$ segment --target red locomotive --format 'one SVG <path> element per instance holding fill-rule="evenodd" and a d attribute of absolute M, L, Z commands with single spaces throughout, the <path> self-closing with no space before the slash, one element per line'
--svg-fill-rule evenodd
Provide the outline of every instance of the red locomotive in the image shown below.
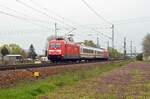
<path fill-rule="evenodd" d="M 49 47 L 48 45 L 48 59 L 52 61 L 52 62 L 63 61 L 74 61 L 89 60 L 95 60 L 99 59 L 104 60 L 108 60 L 109 56 L 109 54 L 107 50 L 100 48 L 96 48 L 84 46 L 81 46 L 81 45 L 70 42 L 64 38 L 58 38 L 55 40 L 50 40 L 48 43 Z"/>

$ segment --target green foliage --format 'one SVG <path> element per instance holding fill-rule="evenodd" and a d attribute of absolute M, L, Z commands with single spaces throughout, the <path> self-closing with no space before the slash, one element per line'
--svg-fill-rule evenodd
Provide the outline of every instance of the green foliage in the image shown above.
<path fill-rule="evenodd" d="M 8 49 L 4 46 L 1 50 L 1 51 L 2 56 L 6 56 L 5 55 L 9 54 L 9 53 Z"/>
<path fill-rule="evenodd" d="M 10 55 L 11 54 L 19 54 L 23 56 L 24 58 L 28 55 L 27 54 L 19 45 L 15 44 L 6 44 L 0 47 L 1 50 L 4 46 L 8 49 Z"/>
<path fill-rule="evenodd" d="M 29 48 L 28 55 L 29 58 L 34 59 L 35 59 L 37 55 L 35 51 L 34 46 L 31 44 Z"/>
<path fill-rule="evenodd" d="M 117 49 L 112 49 L 110 46 L 108 49 L 109 54 L 111 58 L 120 58 L 124 55 L 116 50 Z"/>
<path fill-rule="evenodd" d="M 20 54 L 22 52 L 22 48 L 20 48 L 20 46 L 16 44 L 10 44 L 9 47 L 11 51 L 11 54 Z"/>
<path fill-rule="evenodd" d="M 144 38 L 142 43 L 143 47 L 144 55 L 145 57 L 149 57 L 150 55 L 150 34 L 147 34 Z"/>
<path fill-rule="evenodd" d="M 95 43 L 91 40 L 84 40 L 83 44 L 86 46 L 95 47 L 97 47 Z"/>
<path fill-rule="evenodd" d="M 136 56 L 136 60 L 141 61 L 143 60 L 143 53 L 141 53 Z"/>

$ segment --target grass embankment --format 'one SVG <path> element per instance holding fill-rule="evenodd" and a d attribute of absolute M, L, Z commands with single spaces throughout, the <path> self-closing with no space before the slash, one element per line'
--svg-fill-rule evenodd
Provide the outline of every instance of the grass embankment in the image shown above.
<path fill-rule="evenodd" d="M 37 82 L 28 81 L 24 81 L 20 82 L 17 86 L 9 88 L 4 89 L 0 89 L 0 99 L 34 99 L 39 96 L 49 94 L 51 92 L 53 92 L 61 87 L 66 86 L 71 86 L 77 84 L 77 82 L 82 81 L 80 80 L 86 79 L 92 77 L 99 76 L 101 74 L 114 69 L 122 66 L 130 62 L 128 61 L 124 62 L 116 63 L 111 63 L 100 66 L 93 66 L 93 67 L 88 69 L 84 69 L 74 72 L 68 72 L 61 74 L 45 78 L 46 79 L 42 79 L 35 81 Z"/>
<path fill-rule="evenodd" d="M 81 81 L 75 85 L 73 86 L 66 86 L 48 94 L 49 95 L 44 95 L 37 98 L 40 99 L 150 99 L 150 64 L 148 64 L 144 62 L 134 62 L 129 64 L 105 73 L 102 74 L 104 75 L 95 76 L 91 78 L 86 79 Z"/>

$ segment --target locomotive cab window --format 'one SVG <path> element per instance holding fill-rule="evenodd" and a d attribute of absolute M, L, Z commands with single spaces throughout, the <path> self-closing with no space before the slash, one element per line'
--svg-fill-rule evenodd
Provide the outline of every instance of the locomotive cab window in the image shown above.
<path fill-rule="evenodd" d="M 60 48 L 61 46 L 61 44 L 57 43 L 52 43 L 54 44 L 50 44 L 49 47 L 52 48 Z"/>

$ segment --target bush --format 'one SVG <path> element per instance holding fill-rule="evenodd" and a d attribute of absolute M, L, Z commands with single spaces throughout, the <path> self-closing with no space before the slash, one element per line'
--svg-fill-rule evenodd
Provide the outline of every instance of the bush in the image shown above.
<path fill-rule="evenodd" d="M 141 61 L 143 61 L 143 53 L 141 53 L 136 56 L 136 60 Z"/>

